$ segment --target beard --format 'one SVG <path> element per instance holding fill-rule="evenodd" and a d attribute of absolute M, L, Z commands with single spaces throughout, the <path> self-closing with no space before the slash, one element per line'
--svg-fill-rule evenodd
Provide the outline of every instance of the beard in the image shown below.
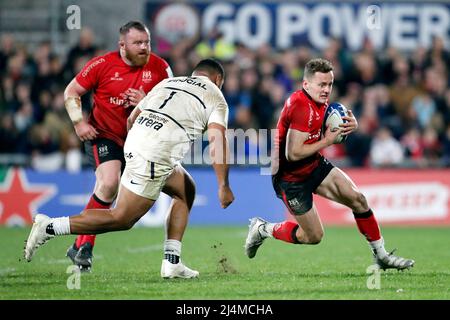
<path fill-rule="evenodd" d="M 138 53 L 133 53 L 128 50 L 125 49 L 125 57 L 131 62 L 133 66 L 141 67 L 143 66 L 149 61 L 150 53 L 149 51 L 142 52 Z"/>

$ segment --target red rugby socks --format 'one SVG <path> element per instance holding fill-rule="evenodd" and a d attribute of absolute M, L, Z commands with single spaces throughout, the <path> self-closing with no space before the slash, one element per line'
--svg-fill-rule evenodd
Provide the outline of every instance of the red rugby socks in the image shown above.
<path fill-rule="evenodd" d="M 108 203 L 103 201 L 100 199 L 94 194 L 93 194 L 85 208 L 86 209 L 108 209 L 110 208 L 112 203 Z M 96 235 L 78 235 L 75 242 L 77 250 L 82 245 L 88 242 L 93 246 L 94 246 L 96 237 Z"/>
<path fill-rule="evenodd" d="M 368 212 L 362 213 L 353 213 L 360 233 L 364 235 L 369 242 L 375 241 L 380 239 L 381 237 L 379 226 L 377 221 L 370 208 Z"/>
<path fill-rule="evenodd" d="M 273 237 L 280 240 L 290 243 L 293 243 L 298 244 L 299 242 L 296 236 L 296 232 L 299 227 L 299 225 L 295 222 L 289 221 L 285 221 L 280 223 L 276 223 L 273 228 Z"/>

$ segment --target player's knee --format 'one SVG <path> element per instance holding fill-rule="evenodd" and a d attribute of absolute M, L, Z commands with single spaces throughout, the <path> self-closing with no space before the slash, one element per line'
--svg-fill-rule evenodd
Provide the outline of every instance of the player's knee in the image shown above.
<path fill-rule="evenodd" d="M 110 198 L 114 198 L 116 194 L 118 189 L 119 183 L 120 182 L 118 177 L 109 177 L 109 178 L 102 179 L 104 180 L 98 182 L 100 191 L 100 193 L 104 195 L 104 197 Z"/>
<path fill-rule="evenodd" d="M 308 240 L 309 240 L 309 244 L 316 245 L 320 243 L 323 237 L 323 231 L 319 231 L 321 232 L 317 232 L 311 235 Z"/>
<path fill-rule="evenodd" d="M 321 230 L 319 230 L 305 234 L 304 240 L 303 238 L 301 242 L 301 243 L 313 245 L 316 245 L 320 243 L 322 239 L 324 234 L 323 229 Z"/>

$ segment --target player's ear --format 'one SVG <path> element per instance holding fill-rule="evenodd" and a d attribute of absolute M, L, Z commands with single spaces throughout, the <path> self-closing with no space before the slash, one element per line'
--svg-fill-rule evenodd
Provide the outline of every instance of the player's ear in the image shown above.
<path fill-rule="evenodd" d="M 125 42 L 123 38 L 121 38 L 120 40 L 119 38 L 118 44 L 120 49 L 124 49 L 125 45 Z"/>
<path fill-rule="evenodd" d="M 307 89 L 309 84 L 306 78 L 304 78 L 302 82 L 302 87 L 306 89 Z"/>
<path fill-rule="evenodd" d="M 215 83 L 219 89 L 221 89 L 223 85 L 224 81 L 223 77 L 221 76 L 223 75 L 217 74 L 216 76 Z"/>

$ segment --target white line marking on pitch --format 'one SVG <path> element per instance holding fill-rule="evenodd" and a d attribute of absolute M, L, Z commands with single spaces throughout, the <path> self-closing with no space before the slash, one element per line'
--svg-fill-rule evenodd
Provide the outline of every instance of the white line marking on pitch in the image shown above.
<path fill-rule="evenodd" d="M 154 244 L 156 245 L 144 246 L 146 247 L 129 248 L 125 249 L 130 253 L 138 253 L 154 251 L 161 250 L 163 249 L 163 246 L 160 244 Z"/>
<path fill-rule="evenodd" d="M 0 269 L 0 276 L 7 275 L 5 274 L 11 273 L 17 270 L 14 268 L 8 268 L 10 267 L 4 269 Z"/>

